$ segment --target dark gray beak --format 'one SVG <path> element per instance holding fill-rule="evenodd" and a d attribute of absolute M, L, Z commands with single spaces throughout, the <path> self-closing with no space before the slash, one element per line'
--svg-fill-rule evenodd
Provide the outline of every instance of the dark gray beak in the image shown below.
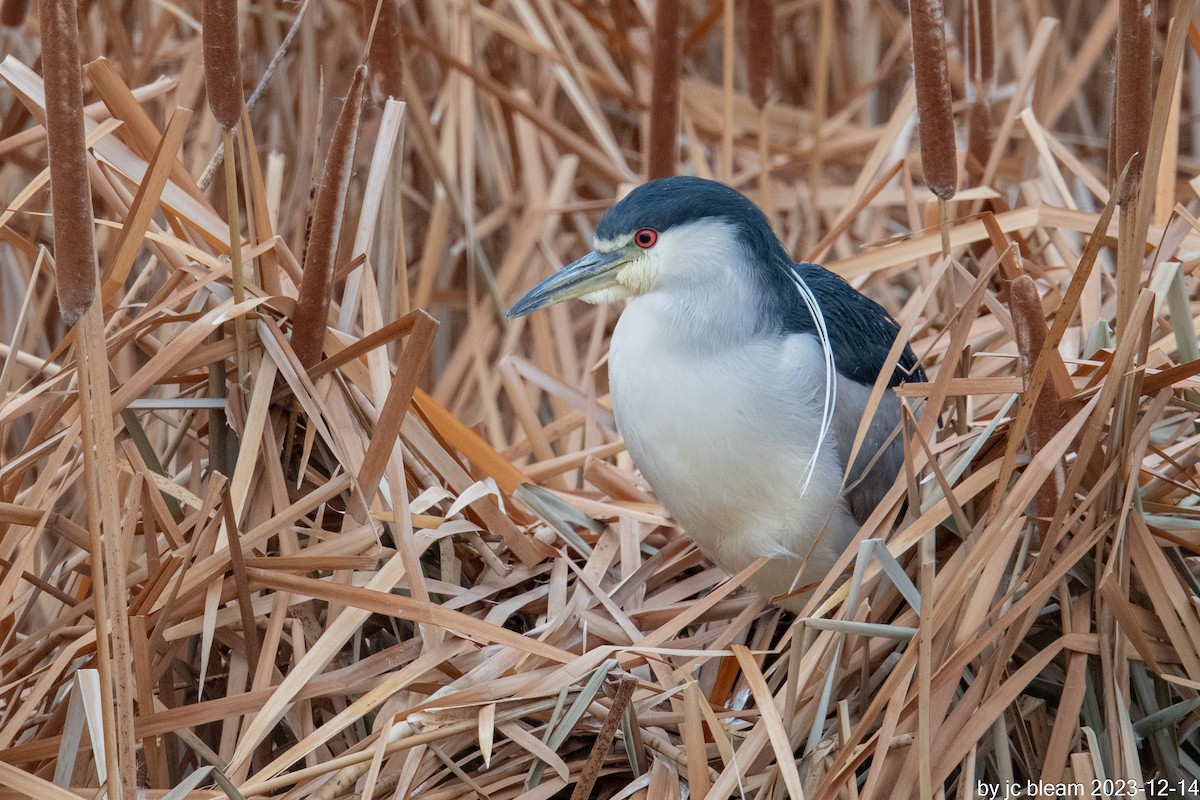
<path fill-rule="evenodd" d="M 605 288 L 614 284 L 616 272 L 628 261 L 628 255 L 622 250 L 608 252 L 593 251 L 563 268 L 537 285 L 518 301 L 506 314 L 508 319 L 516 318 L 566 299 L 577 298 Z"/>

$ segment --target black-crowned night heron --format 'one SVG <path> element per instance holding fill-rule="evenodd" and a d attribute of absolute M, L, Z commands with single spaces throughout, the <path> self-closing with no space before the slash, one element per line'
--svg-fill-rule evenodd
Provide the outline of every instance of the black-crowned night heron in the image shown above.
<path fill-rule="evenodd" d="M 690 177 L 671 177 L 641 185 L 607 211 L 595 231 L 594 250 L 537 285 L 508 312 L 512 318 L 571 297 L 595 304 L 630 299 L 612 334 L 609 357 L 611 397 L 617 424 L 634 462 L 667 509 L 714 562 L 733 574 L 764 555 L 771 558 L 746 584 L 763 596 L 773 598 L 822 579 L 894 481 L 904 456 L 901 437 L 894 435 L 901 418 L 900 402 L 890 389 L 905 380 L 925 380 L 914 353 L 906 346 L 869 427 L 853 469 L 846 475 L 849 451 L 866 411 L 869 395 L 900 329 L 883 308 L 819 265 L 793 262 L 759 209 L 743 195 L 721 183 Z"/>

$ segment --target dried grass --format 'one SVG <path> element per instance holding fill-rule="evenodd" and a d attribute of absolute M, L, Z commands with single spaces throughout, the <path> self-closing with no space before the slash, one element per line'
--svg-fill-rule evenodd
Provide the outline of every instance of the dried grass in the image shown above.
<path fill-rule="evenodd" d="M 86 74 L 88 168 L 102 281 L 93 335 L 73 344 L 59 315 L 50 261 L 44 96 L 22 2 L 3 4 L 28 31 L 7 32 L 0 81 L 0 714 L 0 797 L 87 798 L 112 773 L 110 797 L 137 782 L 146 797 L 602 797 L 969 797 L 977 785 L 1200 779 L 1200 513 L 1200 366 L 1196 332 L 1200 223 L 1193 26 L 1159 18 L 1161 50 L 1136 201 L 1119 207 L 1106 178 L 1117 0 L 1097 20 L 1045 18 L 1055 3 L 975 3 L 997 17 L 971 65 L 952 18 L 946 48 L 954 109 L 974 183 L 939 211 L 920 186 L 906 20 L 893 4 L 773 3 L 777 60 L 761 110 L 748 97 L 745 19 L 722 19 L 734 3 L 680 3 L 679 126 L 659 142 L 679 171 L 724 176 L 763 203 L 792 253 L 821 258 L 896 314 L 932 379 L 900 389 L 910 404 L 905 472 L 797 619 L 766 604 L 704 560 L 640 481 L 614 429 L 603 353 L 617 310 L 564 305 L 506 327 L 497 311 L 586 247 L 599 212 L 648 165 L 653 36 L 644 4 L 525 0 L 494 4 L 249 4 L 241 61 L 257 88 L 242 119 L 231 194 L 197 176 L 221 149 L 222 127 L 198 109 L 205 91 L 195 7 L 96 1 L 83 19 Z M 393 74 L 367 76 L 386 104 L 347 101 L 359 130 L 336 194 L 312 223 L 330 299 L 307 320 L 312 354 L 301 359 L 291 343 L 319 159 L 361 56 L 404 59 Z M 405 46 L 365 47 L 377 6 L 376 33 L 402 31 Z M 245 263 L 245 301 L 235 299 L 231 258 Z M 227 196 L 240 200 L 231 249 Z M 240 319 L 249 336 L 242 356 L 231 333 Z"/>

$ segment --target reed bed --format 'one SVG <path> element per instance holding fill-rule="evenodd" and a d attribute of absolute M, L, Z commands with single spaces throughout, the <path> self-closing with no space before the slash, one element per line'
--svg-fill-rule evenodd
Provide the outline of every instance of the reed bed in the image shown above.
<path fill-rule="evenodd" d="M 87 289 L 68 280 L 50 198 L 39 22 L 27 3 L 5 1 L 0 37 L 0 537 L 0 797 L 108 797 L 383 798 L 906 798 L 1070 791 L 1193 797 L 1200 774 L 1200 357 L 1198 342 L 1200 39 L 1189 2 L 1160 3 L 1149 29 L 1127 3 L 1024 2 L 947 7 L 943 78 L 956 135 L 933 119 L 936 142 L 918 142 L 907 8 L 887 2 L 776 3 L 769 26 L 757 1 L 751 37 L 741 3 L 515 0 L 482 3 L 242 2 L 234 28 L 246 105 L 228 83 L 221 121 L 206 108 L 200 4 L 88 2 L 80 7 L 87 166 L 99 276 L 89 337 L 56 298 Z M 721 178 L 751 194 L 796 257 L 819 259 L 892 310 L 932 379 L 905 386 L 907 467 L 851 548 L 797 616 L 775 609 L 708 563 L 659 505 L 624 453 L 606 391 L 605 342 L 620 309 L 562 305 L 509 325 L 501 314 L 527 287 L 586 250 L 598 215 L 625 188 L 658 169 Z"/>

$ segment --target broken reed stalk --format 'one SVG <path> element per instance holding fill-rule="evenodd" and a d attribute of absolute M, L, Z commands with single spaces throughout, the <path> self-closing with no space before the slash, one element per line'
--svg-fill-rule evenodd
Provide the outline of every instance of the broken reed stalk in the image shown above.
<path fill-rule="evenodd" d="M 133 797 L 137 785 L 128 627 L 124 624 L 126 607 L 125 561 L 116 510 L 118 496 L 108 366 L 101 304 L 96 295 L 98 272 L 93 235 L 94 221 L 87 164 L 77 6 L 74 0 L 41 0 L 40 11 L 50 179 L 59 308 L 65 321 L 74 328 L 85 488 L 96 626 L 96 662 L 100 678 L 104 755 L 114 798 Z"/>
<path fill-rule="evenodd" d="M 226 191 L 227 215 L 229 226 L 229 238 L 232 292 L 236 305 L 246 300 L 244 268 L 241 247 L 241 222 L 238 201 L 238 178 L 233 155 L 235 150 L 232 128 L 224 128 L 222 132 L 223 148 L 228 156 L 224 160 Z M 234 319 L 235 348 L 237 353 L 238 383 L 247 388 L 250 365 L 248 349 L 249 333 L 245 313 L 239 313 Z"/>
<path fill-rule="evenodd" d="M 399 99 L 404 96 L 404 52 L 399 0 L 362 0 L 364 29 L 369 41 L 366 58 L 367 70 L 374 100 L 381 105 L 389 98 Z"/>
<path fill-rule="evenodd" d="M 648 180 L 675 174 L 680 98 L 680 75 L 682 48 L 679 35 L 680 19 L 680 0 L 659 0 L 656 7 L 653 37 L 653 57 L 646 166 Z"/>
<path fill-rule="evenodd" d="M 351 176 L 367 71 L 361 64 L 356 70 L 333 133 L 313 214 L 311 231 L 305 253 L 303 268 L 296 306 L 291 344 L 301 364 L 306 368 L 313 366 L 321 357 L 331 299 L 334 269 Z"/>
<path fill-rule="evenodd" d="M 244 103 L 241 76 L 237 0 L 204 0 L 202 7 L 202 34 L 205 80 L 208 102 L 214 116 L 221 126 L 225 168 L 227 212 L 233 297 L 236 304 L 245 301 L 244 270 L 241 251 L 241 228 L 237 192 L 237 173 L 235 168 L 233 130 L 241 119 Z M 239 384 L 247 386 L 249 364 L 247 323 L 244 315 L 238 314 L 234 320 Z"/>
<path fill-rule="evenodd" d="M 1129 163 L 1130 174 L 1117 201 L 1120 207 L 1117 266 L 1117 304 L 1116 329 L 1125 332 L 1140 285 L 1143 249 L 1138 240 L 1136 212 L 1150 124 L 1153 97 L 1152 76 L 1154 17 L 1152 0 L 1120 0 L 1118 16 L 1117 47 L 1110 146 L 1109 176 L 1111 185 L 1114 177 Z"/>

